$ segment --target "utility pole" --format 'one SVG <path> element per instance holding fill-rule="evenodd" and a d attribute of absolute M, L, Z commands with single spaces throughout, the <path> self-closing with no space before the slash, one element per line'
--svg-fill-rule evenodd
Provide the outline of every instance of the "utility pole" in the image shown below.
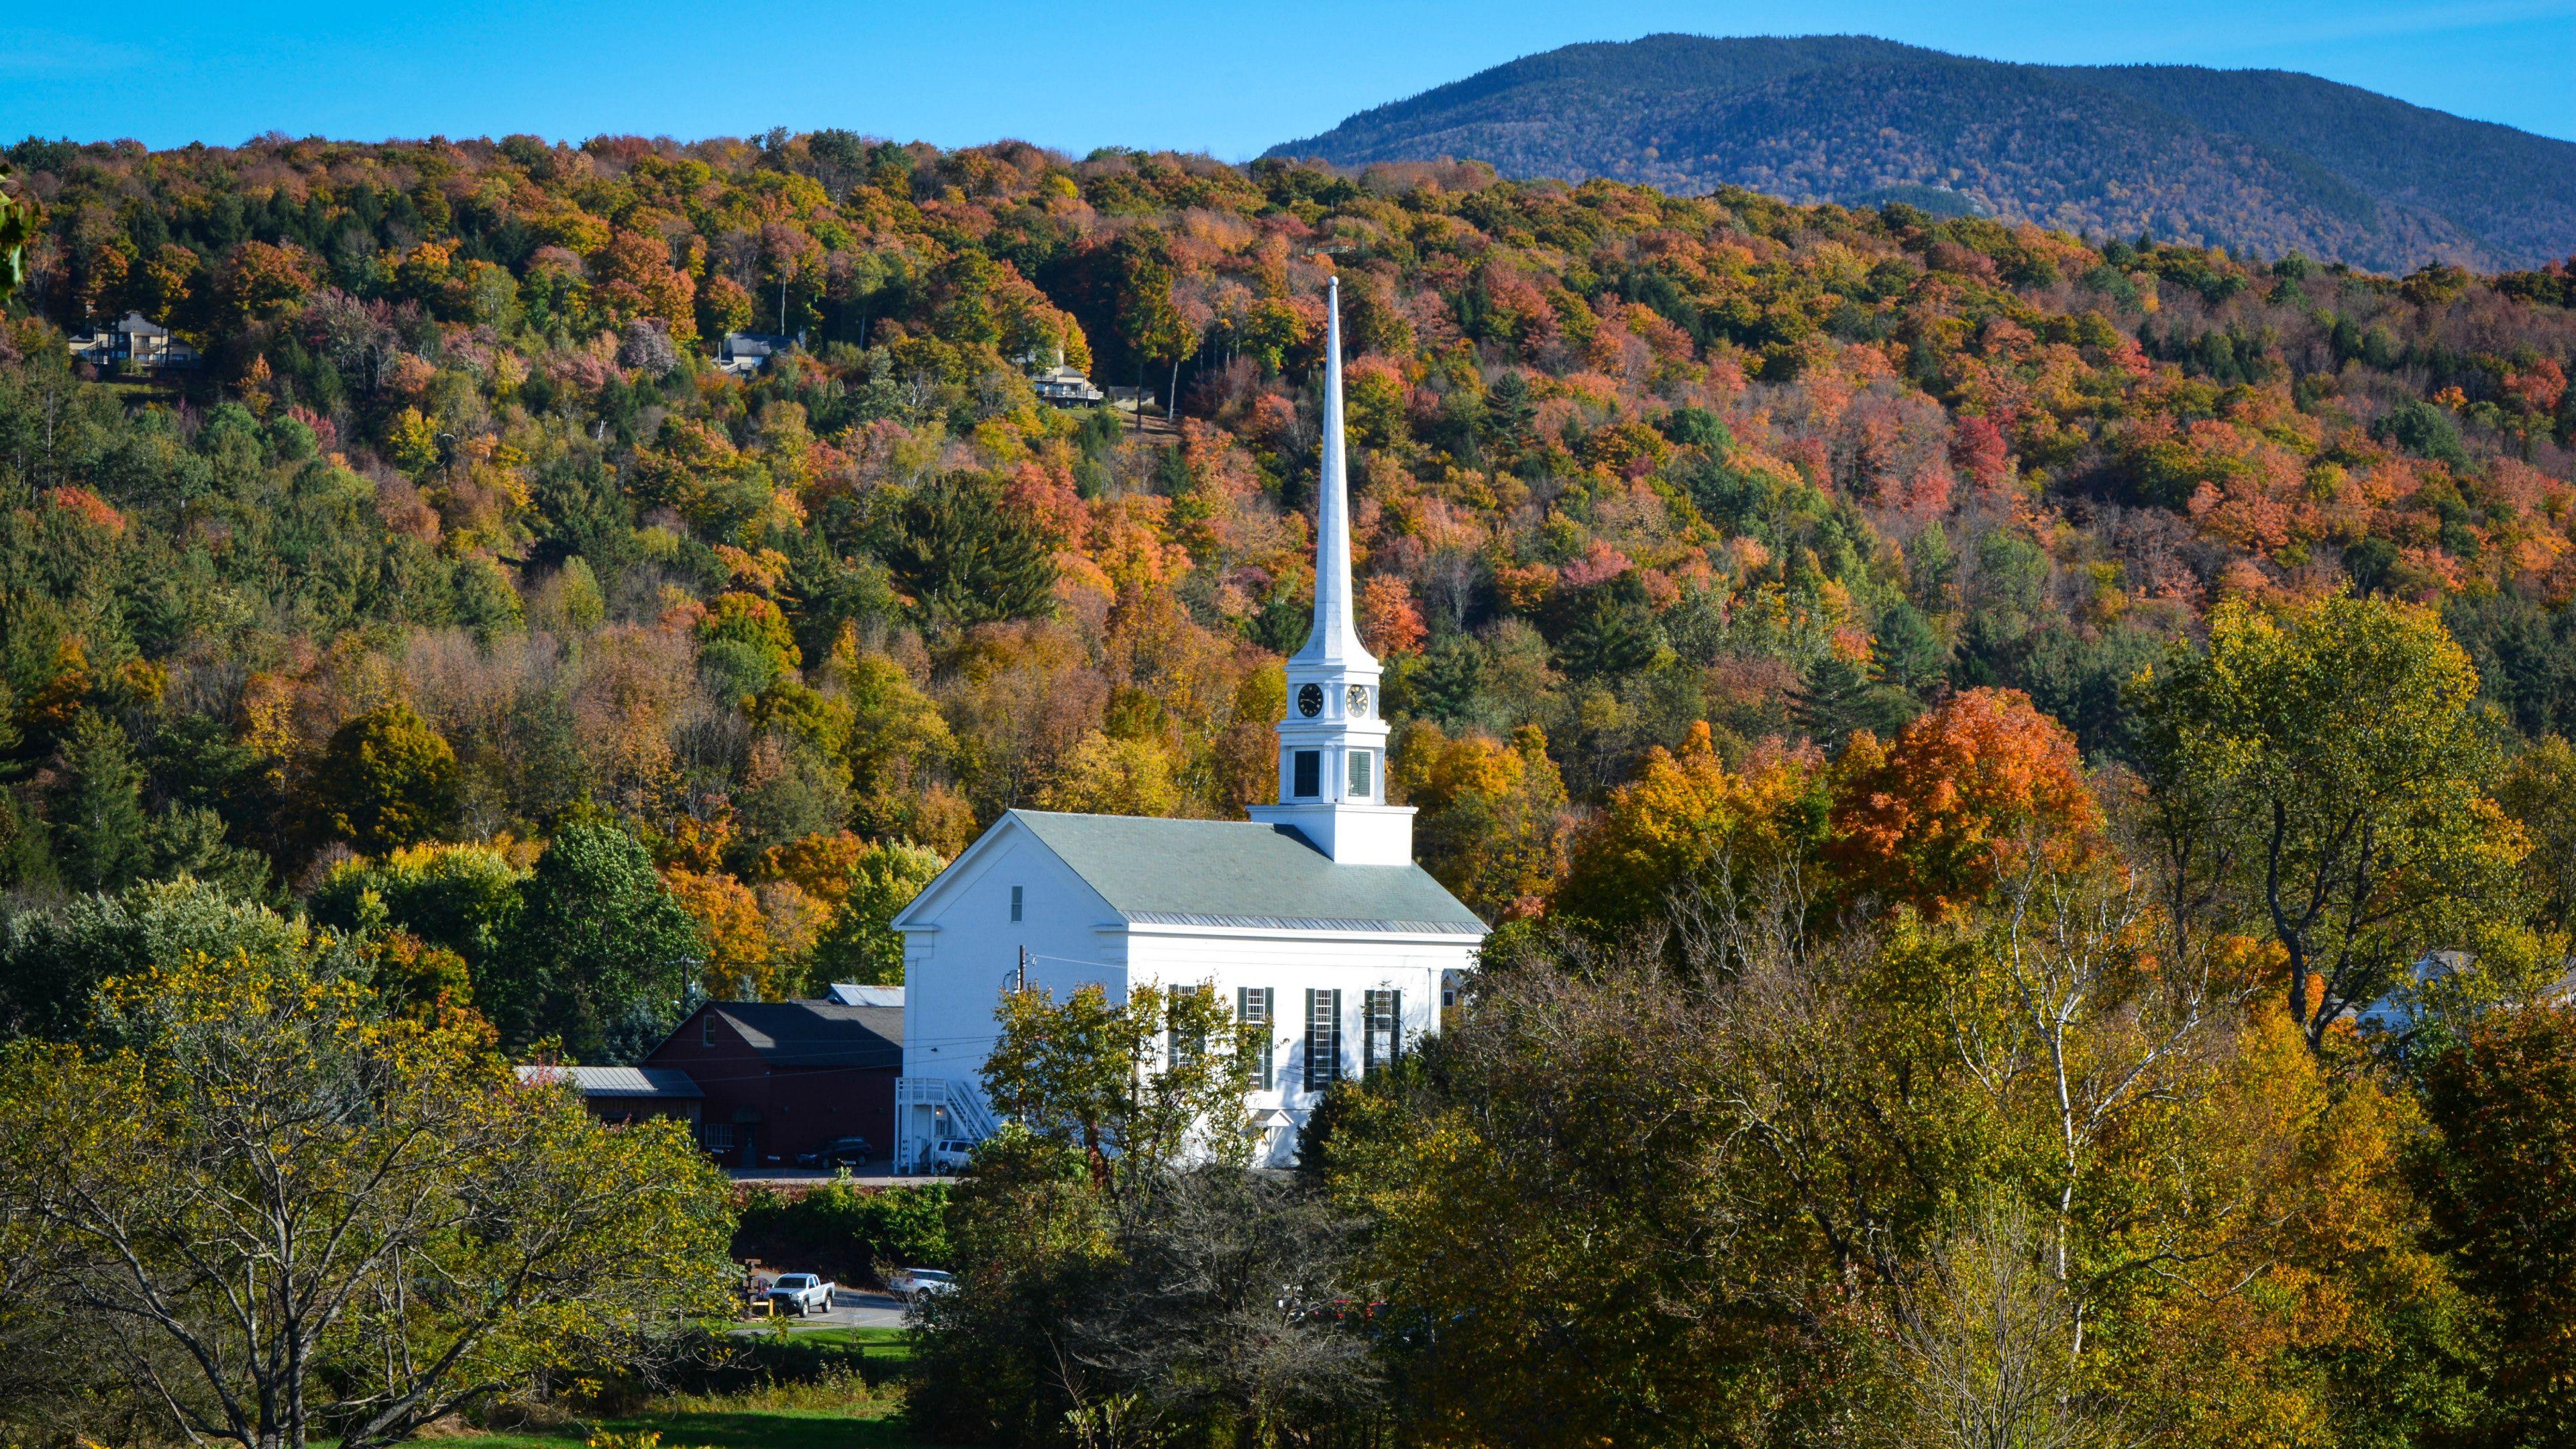
<path fill-rule="evenodd" d="M 1026 982 L 1028 954 L 1025 944 L 1019 948 L 1015 990 L 1021 993 L 1027 991 Z"/>

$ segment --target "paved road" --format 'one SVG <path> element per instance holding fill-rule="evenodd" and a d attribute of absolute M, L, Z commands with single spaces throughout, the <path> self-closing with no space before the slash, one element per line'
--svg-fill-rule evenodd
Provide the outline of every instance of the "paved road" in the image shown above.
<path fill-rule="evenodd" d="M 905 1305 L 890 1294 L 841 1287 L 836 1289 L 832 1310 L 799 1318 L 791 1315 L 777 1320 L 759 1319 L 740 1326 L 734 1332 L 744 1334 L 772 1331 L 773 1324 L 782 1324 L 791 1332 L 854 1327 L 906 1327 Z"/>
<path fill-rule="evenodd" d="M 761 1185 L 776 1188 L 809 1188 L 836 1180 L 836 1173 L 828 1170 L 773 1166 L 757 1169 L 727 1168 L 728 1175 L 739 1185 Z M 932 1174 L 894 1175 L 889 1162 L 880 1159 L 852 1172 L 847 1179 L 854 1186 L 869 1188 L 912 1187 L 956 1180 L 952 1176 Z"/>

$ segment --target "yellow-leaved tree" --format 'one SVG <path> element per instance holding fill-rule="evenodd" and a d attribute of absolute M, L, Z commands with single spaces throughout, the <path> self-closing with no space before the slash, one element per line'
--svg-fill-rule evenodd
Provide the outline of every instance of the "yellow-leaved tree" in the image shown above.
<path fill-rule="evenodd" d="M 294 952 L 241 953 L 220 961 L 203 955 L 103 985 L 88 1047 L 19 1043 L 0 1062 L 0 1248 L 25 1311 L 50 1317 L 54 1340 L 176 1436 L 266 1449 L 328 1436 L 353 1449 L 398 1442 L 440 1415 L 571 1375 L 635 1363 L 723 1302 L 731 1218 L 725 1187 L 676 1121 L 609 1127 L 589 1116 L 569 1088 L 516 1079 L 478 1018 L 449 1009 L 391 1014 L 364 982 Z"/>
<path fill-rule="evenodd" d="M 2417 984 L 2417 965 L 2434 952 L 2453 951 L 2509 987 L 2534 963 L 2519 870 L 2529 842 L 2489 792 L 2499 768 L 2494 746 L 2474 707 L 2480 683 L 2472 663 L 2430 608 L 2340 595 L 2277 609 L 2234 599 L 2212 611 L 2207 647 L 2181 646 L 2137 682 L 2159 890 L 2178 929 L 2201 919 L 2277 940 L 2288 961 L 2286 1004 L 2315 1046 L 2337 1019 Z"/>

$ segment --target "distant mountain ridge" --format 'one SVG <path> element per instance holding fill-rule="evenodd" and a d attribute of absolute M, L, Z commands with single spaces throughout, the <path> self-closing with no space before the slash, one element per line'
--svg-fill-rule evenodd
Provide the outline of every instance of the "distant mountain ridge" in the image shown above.
<path fill-rule="evenodd" d="M 1271 148 L 1270 156 L 1318 156 L 1344 166 L 1448 156 L 1486 160 L 1510 176 L 1608 177 L 1695 195 L 1731 183 L 1801 202 L 1900 199 L 2084 231 L 2304 253 L 2385 272 L 2445 261 L 2488 270 L 2535 266 L 2576 252 L 2576 144 L 2455 116 L 2304 74 L 2175 66 L 2033 66 L 1974 59 L 1868 37 L 1735 38 L 1658 35 L 1631 42 L 1576 45 L 1529 57 L 1351 117 L 1321 135 Z"/>

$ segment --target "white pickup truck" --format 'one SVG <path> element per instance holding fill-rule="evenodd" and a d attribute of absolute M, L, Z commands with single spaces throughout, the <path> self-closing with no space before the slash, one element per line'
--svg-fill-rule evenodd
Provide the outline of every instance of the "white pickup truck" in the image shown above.
<path fill-rule="evenodd" d="M 919 1268 L 897 1268 L 882 1275 L 887 1286 L 895 1295 L 909 1303 L 917 1303 L 926 1297 L 954 1291 L 955 1285 L 952 1275 L 948 1271 Z"/>
<path fill-rule="evenodd" d="M 773 1312 L 793 1311 L 799 1317 L 831 1310 L 836 1284 L 811 1273 L 782 1274 L 770 1284 L 769 1297 Z"/>

